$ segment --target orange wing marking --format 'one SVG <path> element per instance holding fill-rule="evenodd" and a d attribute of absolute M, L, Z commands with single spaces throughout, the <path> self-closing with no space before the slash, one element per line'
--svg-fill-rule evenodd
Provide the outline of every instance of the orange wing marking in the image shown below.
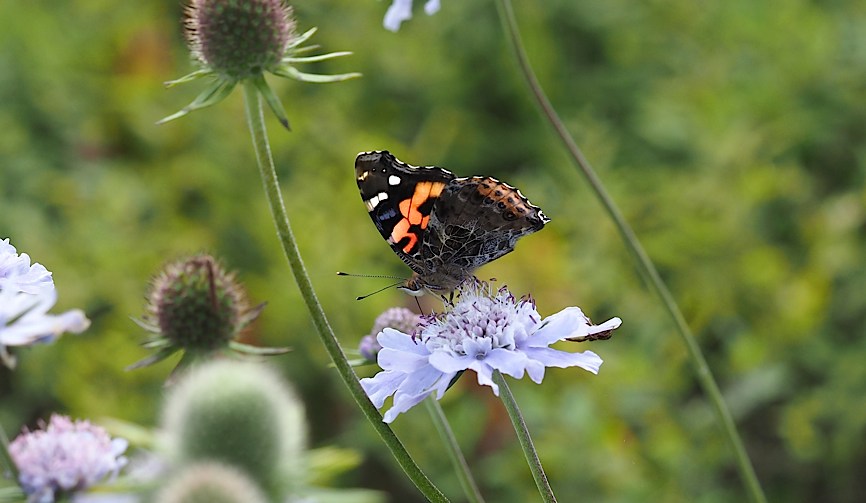
<path fill-rule="evenodd" d="M 418 225 L 421 229 L 425 229 L 429 221 L 429 215 L 425 215 L 419 210 L 420 206 L 431 199 L 438 197 L 446 185 L 442 182 L 421 182 L 416 185 L 415 190 L 411 198 L 406 199 L 400 202 L 398 206 L 403 219 L 395 226 L 391 234 L 391 240 L 395 243 L 399 243 L 401 239 L 408 238 L 409 243 L 402 248 L 405 253 L 409 253 L 418 242 L 418 238 L 417 234 L 409 231 L 412 225 Z"/>

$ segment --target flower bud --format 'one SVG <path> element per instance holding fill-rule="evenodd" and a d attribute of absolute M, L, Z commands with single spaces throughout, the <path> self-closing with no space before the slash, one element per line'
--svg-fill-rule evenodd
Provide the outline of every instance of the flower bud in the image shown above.
<path fill-rule="evenodd" d="M 213 257 L 205 254 L 170 264 L 164 270 L 154 281 L 150 295 L 147 318 L 158 328 L 160 334 L 178 348 L 198 350 L 208 352 L 224 347 L 239 334 L 249 320 L 245 315 L 248 309 L 245 293 L 232 274 L 226 273 Z"/>
<path fill-rule="evenodd" d="M 267 499 L 263 496 L 261 491 L 251 479 L 238 470 L 227 465 L 211 462 L 205 462 L 184 467 L 179 475 L 158 492 L 154 501 L 162 503 L 266 503 Z"/>
<path fill-rule="evenodd" d="M 421 316 L 406 308 L 402 307 L 394 307 L 386 310 L 377 317 L 371 330 L 369 335 L 375 336 L 385 328 L 392 328 L 399 331 L 410 334 L 417 330 L 418 326 L 422 319 Z"/>
<path fill-rule="evenodd" d="M 168 446 L 175 450 L 174 455 L 180 463 L 185 463 L 208 460 L 218 461 L 238 468 L 258 484 L 272 499 L 282 501 L 286 491 L 293 489 L 300 478 L 306 430 L 302 405 L 294 394 L 275 372 L 266 367 L 256 364 L 225 360 L 211 362 L 192 369 L 171 392 L 167 399 L 163 413 L 163 422 Z"/>
<path fill-rule="evenodd" d="M 230 79 L 239 80 L 262 73 L 275 67 L 280 63 L 289 44 L 295 36 L 291 7 L 278 0 L 193 0 L 187 12 L 188 17 L 186 23 L 187 35 L 193 54 L 212 70 Z"/>

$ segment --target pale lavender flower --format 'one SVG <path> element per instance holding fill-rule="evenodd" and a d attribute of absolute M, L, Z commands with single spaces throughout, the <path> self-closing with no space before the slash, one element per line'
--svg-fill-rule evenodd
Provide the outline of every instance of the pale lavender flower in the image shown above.
<path fill-rule="evenodd" d="M 413 0 L 393 0 L 392 4 L 386 12 L 383 22 L 384 27 L 389 30 L 394 32 L 398 31 L 402 22 L 411 19 L 412 15 L 412 8 Z M 440 4 L 439 0 L 428 0 L 425 4 L 424 9 L 427 15 L 432 15 L 440 10 Z"/>
<path fill-rule="evenodd" d="M 50 343 L 65 332 L 80 333 L 89 327 L 90 322 L 81 310 L 74 309 L 58 315 L 46 314 L 55 303 L 57 298 L 56 291 L 52 289 L 34 295 L 18 291 L 4 289 L 0 291 L 0 360 L 9 367 L 14 366 L 14 359 L 7 351 L 7 346 L 26 346 L 38 343 Z"/>
<path fill-rule="evenodd" d="M 371 335 L 365 335 L 360 341 L 358 350 L 361 356 L 368 362 L 375 362 L 377 358 L 378 352 L 383 348 L 376 339 L 376 337 Z"/>
<path fill-rule="evenodd" d="M 0 290 L 6 291 L 11 290 L 35 294 L 54 289 L 54 284 L 49 271 L 43 265 L 36 263 L 31 265 L 30 258 L 27 253 L 18 254 L 16 248 L 10 244 L 9 237 L 0 241 Z"/>
<path fill-rule="evenodd" d="M 118 438 L 112 439 L 103 428 L 92 425 L 87 421 L 73 421 L 65 416 L 53 415 L 47 425 L 43 425 L 42 429 L 30 432 L 25 431 L 9 444 L 9 451 L 19 471 L 19 482 L 23 490 L 28 496 L 28 503 L 50 503 L 59 497 L 84 490 L 110 476 L 114 477 L 127 462 L 123 455 L 128 445 L 126 440 Z"/>
<path fill-rule="evenodd" d="M 447 312 L 425 318 L 414 336 L 387 327 L 376 337 L 382 348 L 378 355 L 378 364 L 384 370 L 372 378 L 361 379 L 361 384 L 376 406 L 382 407 L 386 398 L 393 395 L 393 406 L 384 415 L 384 422 L 392 422 L 398 414 L 406 411 L 433 393 L 440 399 L 459 373 L 466 370 L 475 370 L 479 384 L 490 386 L 497 396 L 499 390 L 492 377 L 495 370 L 518 379 L 527 374 L 536 383 L 542 383 L 546 367 L 566 367 L 577 366 L 596 374 L 602 363 L 601 358 L 591 351 L 572 353 L 551 349 L 550 344 L 568 339 L 587 340 L 609 337 L 609 332 L 620 326 L 622 320 L 615 318 L 594 326 L 578 307 L 569 307 L 543 320 L 537 311 L 534 302 L 527 298 L 516 299 L 505 287 L 494 292 L 487 283 L 471 282 L 460 288 L 460 300 Z"/>

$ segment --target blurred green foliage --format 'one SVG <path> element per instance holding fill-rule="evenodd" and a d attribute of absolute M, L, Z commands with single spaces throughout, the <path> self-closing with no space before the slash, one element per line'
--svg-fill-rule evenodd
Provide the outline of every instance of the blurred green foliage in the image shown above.
<path fill-rule="evenodd" d="M 866 490 L 866 105 L 866 3 L 856 0 L 812 2 L 550 0 L 515 4 L 529 54 L 551 99 L 629 219 L 673 291 L 720 381 L 770 500 L 856 502 Z M 354 56 L 313 67 L 322 73 L 363 72 L 363 79 L 328 86 L 273 80 L 295 130 L 287 134 L 269 117 L 271 141 L 295 233 L 323 305 L 346 348 L 353 348 L 382 309 L 412 301 L 393 290 L 358 303 L 353 298 L 381 286 L 376 280 L 337 278 L 335 272 L 408 274 L 369 222 L 352 178 L 352 162 L 358 150 L 388 149 L 410 164 L 439 164 L 461 175 L 493 175 L 518 186 L 554 220 L 544 231 L 522 240 L 516 252 L 480 270 L 480 277 L 497 277 L 518 293 L 531 291 L 544 315 L 577 303 L 597 321 L 620 315 L 625 323 L 612 340 L 590 344 L 606 361 L 599 376 L 552 368 L 541 387 L 524 380 L 513 385 L 555 490 L 563 501 L 741 501 L 744 497 L 728 448 L 666 316 L 637 276 L 613 228 L 533 107 L 510 56 L 492 0 L 443 0 L 440 13 L 427 18 L 416 1 L 416 16 L 394 35 L 380 26 L 388 2 L 349 0 L 294 2 L 300 30 L 319 26 L 315 41 L 326 51 L 353 50 Z M 167 261 L 204 250 L 221 257 L 244 280 L 253 302 L 269 302 L 248 341 L 295 350 L 276 360 L 305 397 L 313 444 L 362 449 L 365 468 L 336 483 L 387 490 L 396 502 L 420 500 L 346 394 L 320 346 L 275 239 L 237 92 L 221 105 L 157 128 L 153 122 L 179 109 L 196 95 L 195 85 L 165 91 L 160 83 L 191 71 L 181 31 L 181 5 L 174 1 L 51 0 L 0 3 L 0 235 L 53 271 L 60 298 L 57 310 L 83 307 L 94 322 L 88 333 L 20 352 L 17 370 L 0 369 L 0 423 L 9 433 L 53 411 L 155 424 L 163 382 L 174 361 L 127 374 L 122 368 L 144 356 L 142 331 L 128 319 L 142 314 L 148 279 Z M 464 378 L 442 402 L 488 501 L 534 501 L 534 487 L 503 409 L 489 391 Z M 459 502 L 459 485 L 421 407 L 399 418 L 394 427 L 433 480 Z"/>

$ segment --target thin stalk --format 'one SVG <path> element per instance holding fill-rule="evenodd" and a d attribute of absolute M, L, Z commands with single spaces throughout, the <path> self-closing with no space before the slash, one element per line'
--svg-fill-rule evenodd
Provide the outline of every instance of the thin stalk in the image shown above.
<path fill-rule="evenodd" d="M 469 503 L 484 503 L 484 500 L 477 486 L 447 419 L 438 401 L 432 394 L 425 400 L 425 402 L 428 412 L 437 430 L 447 449 L 448 454 Z"/>
<path fill-rule="evenodd" d="M 266 132 L 260 95 L 254 83 L 248 80 L 243 85 L 246 115 L 265 191 L 280 242 L 303 299 L 310 313 L 317 332 L 340 376 L 367 419 L 385 443 L 408 477 L 430 502 L 448 502 L 447 498 L 432 483 L 421 470 L 388 425 L 382 421 L 382 417 L 367 396 L 360 384 L 357 376 L 346 358 L 318 300 L 296 244 L 282 197 Z"/>
<path fill-rule="evenodd" d="M 19 471 L 8 449 L 9 442 L 4 430 L 0 426 L 0 459 L 7 468 L 8 472 L 17 483 L 19 479 Z"/>
<path fill-rule="evenodd" d="M 530 64 L 523 46 L 513 9 L 510 0 L 496 0 L 501 21 L 522 75 L 530 89 L 535 102 L 566 148 L 579 171 L 589 184 L 598 199 L 613 221 L 627 248 L 635 259 L 637 267 L 659 299 L 673 322 L 687 350 L 699 383 L 712 404 L 735 455 L 737 467 L 746 489 L 755 503 L 765 503 L 766 499 L 750 459 L 720 390 L 702 352 L 672 295 L 633 231 L 559 117 L 543 90 Z"/>
<path fill-rule="evenodd" d="M 499 388 L 499 395 L 505 407 L 510 418 L 525 456 L 531 472 L 542 499 L 546 503 L 556 503 L 556 498 L 546 476 L 526 425 L 515 399 L 506 381 L 499 371 L 495 370 L 493 374 L 493 381 Z"/>

